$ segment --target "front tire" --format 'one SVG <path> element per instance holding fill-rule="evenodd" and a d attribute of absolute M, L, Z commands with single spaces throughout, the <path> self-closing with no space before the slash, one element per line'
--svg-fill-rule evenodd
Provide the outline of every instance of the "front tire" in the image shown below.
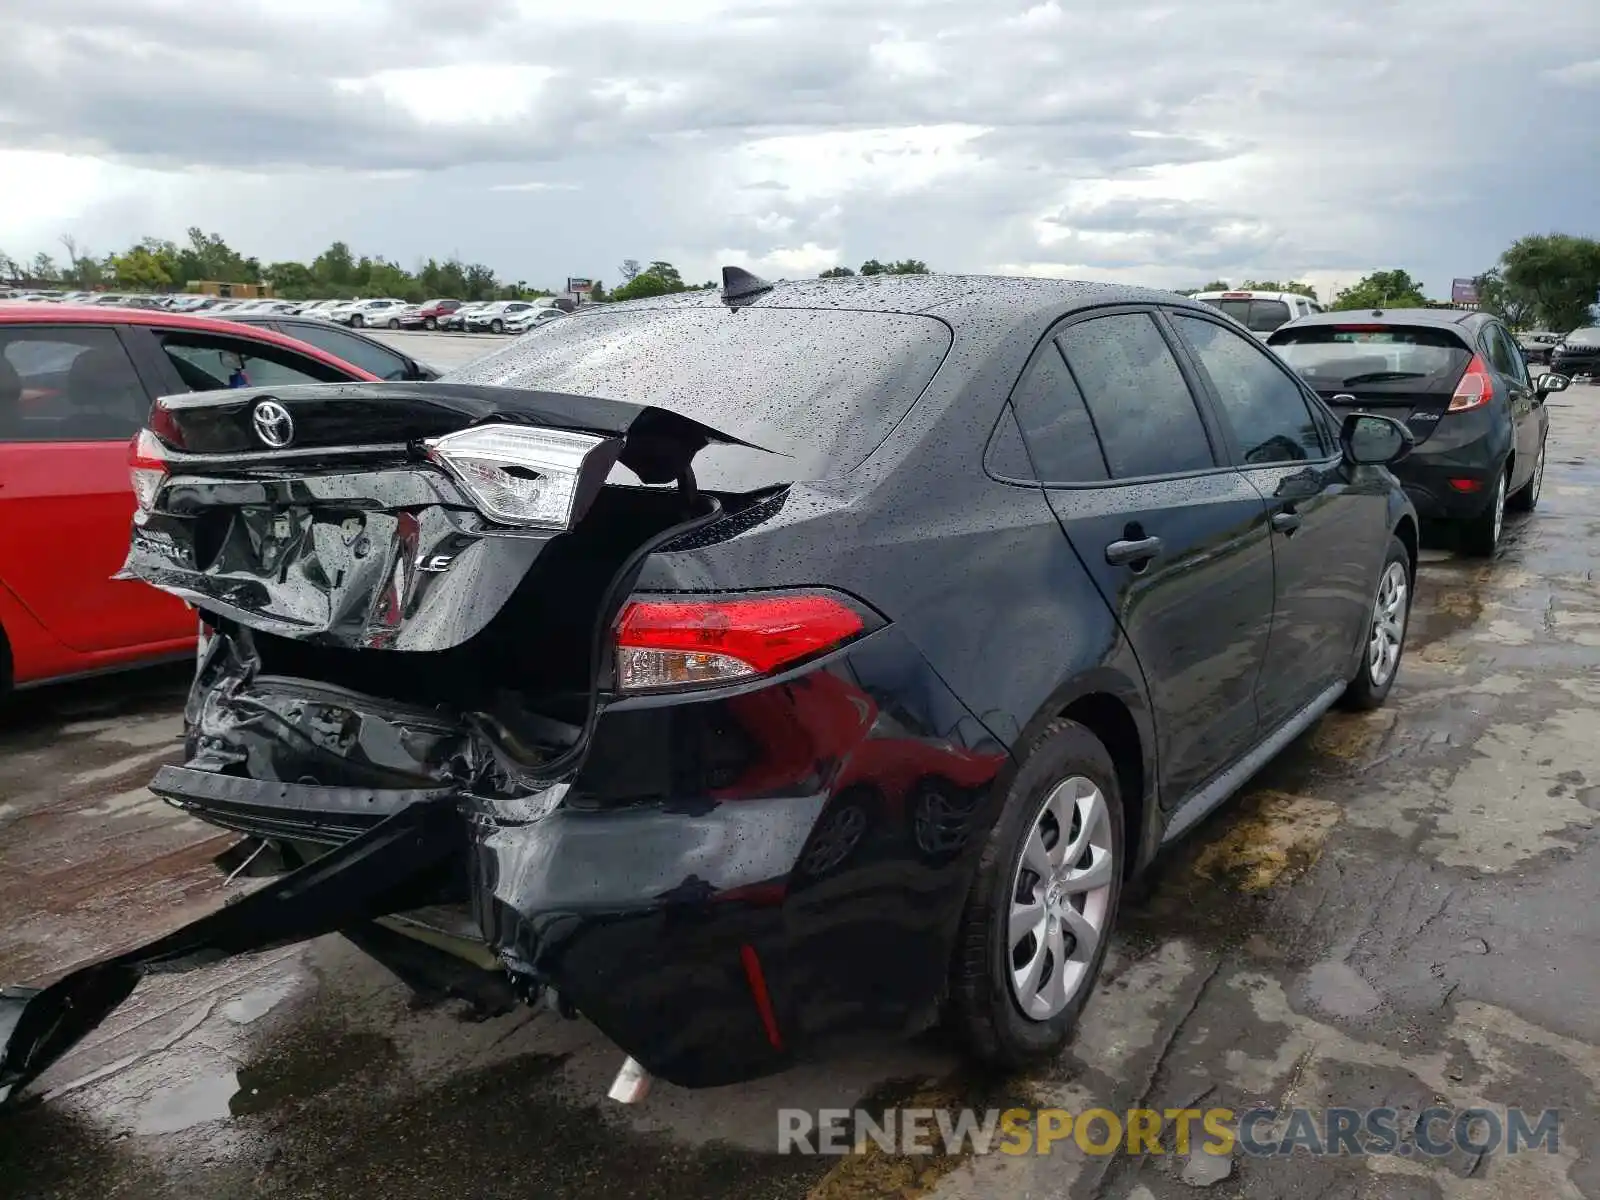
<path fill-rule="evenodd" d="M 386 327 L 391 330 L 399 330 L 401 326 L 398 319 L 391 318 Z"/>
<path fill-rule="evenodd" d="M 969 1052 L 980 1061 L 1009 1070 L 1056 1056 L 1067 1043 L 1101 971 L 1117 913 L 1126 859 L 1124 816 L 1113 763 L 1103 744 L 1081 724 L 1060 718 L 1046 727 L 1027 750 L 981 855 L 963 915 L 952 970 L 952 1002 L 954 1021 Z"/>
<path fill-rule="evenodd" d="M 1528 483 L 1509 498 L 1508 506 L 1512 511 L 1523 513 L 1534 511 L 1539 501 L 1545 468 L 1547 434 L 1540 443 L 1533 471 Z"/>
<path fill-rule="evenodd" d="M 1465 522 L 1462 529 L 1462 546 L 1469 556 L 1488 558 L 1496 554 L 1502 533 L 1510 469 L 1508 464 L 1498 477 L 1492 501 L 1479 515 Z"/>
<path fill-rule="evenodd" d="M 1384 703 L 1394 684 L 1402 657 L 1413 593 L 1414 571 L 1409 552 L 1403 542 L 1392 536 L 1376 592 L 1360 667 L 1340 698 L 1341 707 L 1357 711 L 1377 709 Z"/>

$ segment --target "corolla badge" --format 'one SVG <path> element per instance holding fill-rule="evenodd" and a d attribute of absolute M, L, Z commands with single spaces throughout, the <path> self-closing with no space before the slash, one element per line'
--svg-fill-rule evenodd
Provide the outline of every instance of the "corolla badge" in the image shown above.
<path fill-rule="evenodd" d="M 291 413 L 280 403 L 271 399 L 258 402 L 252 413 L 252 421 L 257 435 L 266 446 L 276 449 L 283 449 L 291 444 L 294 434 L 294 425 Z"/>

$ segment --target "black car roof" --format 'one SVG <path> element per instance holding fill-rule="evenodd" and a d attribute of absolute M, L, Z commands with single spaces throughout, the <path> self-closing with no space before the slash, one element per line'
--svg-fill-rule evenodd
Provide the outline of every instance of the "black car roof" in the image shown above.
<path fill-rule="evenodd" d="M 930 274 L 924 275 L 890 275 L 774 282 L 769 289 L 737 302 L 739 307 L 789 309 L 839 309 L 937 316 L 956 326 L 970 322 L 1009 323 L 1064 316 L 1079 309 L 1119 304 L 1159 304 L 1192 308 L 1216 317 L 1217 310 L 1173 292 L 1129 285 L 1046 278 Z M 604 306 L 604 311 L 675 308 L 721 307 L 725 302 L 719 290 L 712 288 Z"/>

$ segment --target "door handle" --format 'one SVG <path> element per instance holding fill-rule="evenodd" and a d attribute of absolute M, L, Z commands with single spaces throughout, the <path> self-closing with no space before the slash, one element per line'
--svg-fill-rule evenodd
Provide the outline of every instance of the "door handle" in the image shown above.
<path fill-rule="evenodd" d="M 1116 566 L 1132 565 L 1138 568 L 1158 555 L 1162 549 L 1161 538 L 1152 536 L 1134 540 L 1118 540 L 1107 545 L 1105 549 L 1105 557 L 1108 564 Z"/>
<path fill-rule="evenodd" d="M 1302 524 L 1303 518 L 1297 513 L 1292 510 L 1286 509 L 1273 515 L 1270 522 L 1273 529 L 1290 536 Z"/>

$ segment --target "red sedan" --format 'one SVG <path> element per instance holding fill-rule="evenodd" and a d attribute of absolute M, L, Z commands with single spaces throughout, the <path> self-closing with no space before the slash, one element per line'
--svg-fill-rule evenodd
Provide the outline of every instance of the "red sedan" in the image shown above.
<path fill-rule="evenodd" d="M 128 466 L 129 441 L 144 423 L 152 400 L 159 395 L 251 385 L 372 380 L 377 377 L 327 353 L 268 330 L 162 311 L 55 305 L 0 305 L 0 691 L 135 666 L 193 653 L 197 619 L 180 600 L 140 582 L 112 579 L 125 559 L 134 504 Z"/>

